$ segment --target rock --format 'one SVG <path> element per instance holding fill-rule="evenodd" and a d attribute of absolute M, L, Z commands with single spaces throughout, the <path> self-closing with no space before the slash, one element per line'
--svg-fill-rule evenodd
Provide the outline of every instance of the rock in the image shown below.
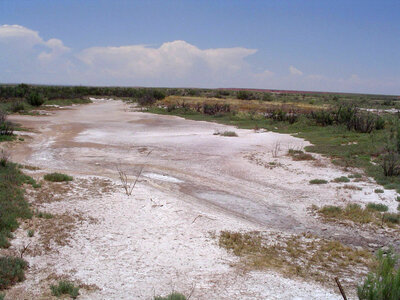
<path fill-rule="evenodd" d="M 369 243 L 368 246 L 371 248 L 377 248 L 380 246 L 378 245 L 373 243 Z"/>

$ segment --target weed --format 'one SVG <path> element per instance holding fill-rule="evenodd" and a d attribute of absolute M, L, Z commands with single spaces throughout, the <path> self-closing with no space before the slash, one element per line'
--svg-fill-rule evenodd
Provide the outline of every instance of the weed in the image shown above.
<path fill-rule="evenodd" d="M 59 173 L 49 173 L 51 174 L 46 174 L 44 177 L 45 180 L 53 182 L 66 182 L 74 180 L 72 179 L 74 178 L 65 174 Z"/>
<path fill-rule="evenodd" d="M 395 213 L 385 213 L 383 216 L 383 221 L 387 223 L 398 224 L 400 224 L 400 215 Z"/>
<path fill-rule="evenodd" d="M 327 184 L 328 182 L 328 181 L 321 179 L 312 179 L 314 180 L 310 180 L 309 183 L 312 184 Z"/>
<path fill-rule="evenodd" d="M 24 270 L 28 267 L 28 263 L 24 260 L 19 258 L 8 256 L 0 257 L 0 290 L 5 289 L 9 287 L 18 282 L 25 280 Z"/>
<path fill-rule="evenodd" d="M 377 193 L 384 193 L 384 190 L 380 189 L 375 189 L 374 192 Z"/>
<path fill-rule="evenodd" d="M 358 173 L 354 173 L 356 174 L 352 174 L 347 177 L 349 178 L 353 178 L 358 179 L 362 178 L 362 175 Z"/>
<path fill-rule="evenodd" d="M 165 297 L 159 296 L 154 297 L 154 300 L 186 300 L 187 298 L 186 296 L 180 293 L 174 292 Z"/>
<path fill-rule="evenodd" d="M 350 179 L 349 178 L 345 176 L 340 176 L 342 177 L 338 177 L 334 179 L 334 182 L 339 183 L 345 183 L 350 182 Z"/>
<path fill-rule="evenodd" d="M 367 205 L 367 209 L 373 210 L 381 212 L 385 212 L 388 211 L 388 206 L 385 205 L 380 203 L 368 203 Z"/>
<path fill-rule="evenodd" d="M 34 230 L 31 229 L 27 231 L 27 236 L 29 237 L 33 237 L 34 235 Z"/>
<path fill-rule="evenodd" d="M 54 217 L 51 213 L 42 212 L 37 210 L 36 209 L 35 214 L 38 218 L 51 219 Z"/>
<path fill-rule="evenodd" d="M 238 136 L 236 132 L 232 131 L 225 131 L 219 135 L 222 135 L 220 136 L 231 137 L 236 137 Z"/>
<path fill-rule="evenodd" d="M 377 266 L 373 272 L 369 273 L 367 277 L 362 285 L 358 286 L 357 293 L 359 300 L 396 300 L 400 299 L 400 268 L 396 268 L 397 256 L 393 255 L 391 251 L 385 254 L 380 250 L 377 255 L 378 262 Z"/>
<path fill-rule="evenodd" d="M 303 152 L 305 151 L 299 150 L 289 149 L 288 151 L 288 155 L 292 157 L 293 160 L 297 161 L 314 160 L 316 159 L 310 154 L 308 153 Z"/>
<path fill-rule="evenodd" d="M 79 287 L 75 287 L 73 283 L 66 281 L 60 281 L 59 280 L 58 285 L 51 285 L 50 290 L 51 288 L 52 295 L 59 297 L 65 294 L 69 294 L 73 299 L 76 299 L 78 297 L 79 293 Z"/>

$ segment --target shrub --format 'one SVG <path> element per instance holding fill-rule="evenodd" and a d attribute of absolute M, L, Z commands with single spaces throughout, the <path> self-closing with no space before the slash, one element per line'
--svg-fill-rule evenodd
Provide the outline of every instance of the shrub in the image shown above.
<path fill-rule="evenodd" d="M 399 214 L 391 213 L 385 213 L 383 216 L 383 221 L 387 223 L 400 224 L 400 216 Z"/>
<path fill-rule="evenodd" d="M 329 205 L 330 206 L 325 206 L 322 208 L 321 208 L 320 212 L 325 215 L 331 217 L 335 217 L 342 213 L 342 208 L 337 206 L 333 206 Z"/>
<path fill-rule="evenodd" d="M 314 180 L 310 180 L 309 183 L 312 184 L 324 184 L 329 183 L 325 180 L 321 179 L 312 179 Z"/>
<path fill-rule="evenodd" d="M 8 122 L 7 119 L 7 114 L 4 112 L 0 110 L 0 135 L 9 136 L 13 135 L 13 131 L 14 129 L 12 123 Z"/>
<path fill-rule="evenodd" d="M 175 292 L 174 292 L 165 297 L 159 296 L 154 297 L 154 300 L 186 300 L 187 298 L 183 294 Z"/>
<path fill-rule="evenodd" d="M 48 181 L 57 182 L 72 181 L 73 179 L 74 178 L 65 174 L 59 173 L 54 172 L 56 173 L 45 174 L 44 179 Z"/>
<path fill-rule="evenodd" d="M 244 91 L 238 91 L 237 96 L 238 99 L 245 100 L 250 100 L 252 98 L 252 94 L 250 92 Z"/>
<path fill-rule="evenodd" d="M 14 113 L 18 112 L 26 110 L 25 109 L 25 107 L 24 102 L 20 101 L 16 101 L 18 102 L 14 102 L 11 104 L 10 111 Z"/>
<path fill-rule="evenodd" d="M 68 294 L 74 299 L 78 297 L 79 293 L 79 287 L 75 287 L 73 283 L 66 281 L 59 281 L 58 285 L 51 285 L 50 290 L 51 288 L 52 295 L 56 296 L 58 297 L 63 295 Z"/>
<path fill-rule="evenodd" d="M 5 289 L 18 282 L 25 280 L 24 270 L 28 267 L 28 263 L 24 260 L 20 258 L 8 256 L 0 257 L 0 290 Z"/>
<path fill-rule="evenodd" d="M 341 177 L 336 178 L 335 177 L 334 182 L 339 183 L 344 183 L 342 182 L 346 183 L 351 181 L 350 180 L 349 178 L 345 176 L 341 176 Z"/>
<path fill-rule="evenodd" d="M 292 157 L 293 160 L 298 161 L 311 160 L 315 160 L 315 159 L 312 155 L 308 153 L 304 153 L 304 151 L 300 150 L 289 149 L 288 151 L 288 155 Z"/>
<path fill-rule="evenodd" d="M 354 173 L 356 174 L 352 174 L 347 177 L 350 178 L 354 178 L 358 179 L 362 178 L 362 175 L 358 173 Z"/>
<path fill-rule="evenodd" d="M 377 193 L 384 193 L 384 190 L 380 189 L 375 189 L 374 192 Z"/>
<path fill-rule="evenodd" d="M 388 206 L 385 205 L 380 203 L 368 203 L 367 205 L 367 209 L 373 210 L 381 212 L 385 212 L 388 211 Z"/>
<path fill-rule="evenodd" d="M 219 135 L 222 135 L 220 136 L 231 137 L 236 137 L 238 136 L 236 132 L 230 131 L 225 131 Z"/>
<path fill-rule="evenodd" d="M 397 257 L 392 254 L 391 251 L 385 255 L 381 250 L 377 253 L 378 265 L 373 272 L 369 273 L 367 277 L 362 285 L 358 286 L 357 293 L 359 300 L 396 300 L 400 299 L 400 268 L 395 268 Z"/>
<path fill-rule="evenodd" d="M 384 155 L 381 164 L 385 176 L 395 176 L 400 175 L 400 158 L 399 154 L 392 151 L 390 151 L 390 152 Z"/>
<path fill-rule="evenodd" d="M 27 101 L 30 105 L 38 107 L 42 105 L 44 102 L 45 101 L 42 95 L 36 92 L 31 92 L 26 99 Z"/>
<path fill-rule="evenodd" d="M 6 167 L 10 156 L 10 153 L 9 153 L 3 149 L 2 149 L 0 153 L 0 166 L 5 167 Z"/>

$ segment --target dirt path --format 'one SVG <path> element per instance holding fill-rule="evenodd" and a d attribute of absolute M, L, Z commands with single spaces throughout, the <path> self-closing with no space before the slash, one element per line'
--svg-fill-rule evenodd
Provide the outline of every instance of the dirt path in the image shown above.
<path fill-rule="evenodd" d="M 186 120 L 181 118 L 130 111 L 127 105 L 119 101 L 96 100 L 93 104 L 57 111 L 49 116 L 13 116 L 9 119 L 37 132 L 26 137 L 27 143 L 16 143 L 11 151 L 13 160 L 49 171 L 58 171 L 89 180 L 93 176 L 112 179 L 117 184 L 117 163 L 132 179 L 143 164 L 144 171 L 132 197 L 125 197 L 120 186 L 111 194 L 92 196 L 70 193 L 65 201 L 51 203 L 44 207 L 49 211 L 74 211 L 98 220 L 97 224 L 83 224 L 68 247 L 57 247 L 57 254 L 48 254 L 44 262 L 36 258 L 30 260 L 38 269 L 52 266 L 59 273 L 68 273 L 86 283 L 94 284 L 101 289 L 92 293 L 86 299 L 144 299 L 174 289 L 189 290 L 192 283 L 197 283 L 195 290 L 196 299 L 208 299 L 215 293 L 222 299 L 296 299 L 336 299 L 336 294 L 309 284 L 282 278 L 270 273 L 251 272 L 245 275 L 235 274 L 225 262 L 236 260 L 215 245 L 207 232 L 222 230 L 270 230 L 291 233 L 309 232 L 316 235 L 338 239 L 355 246 L 382 245 L 387 243 L 386 236 L 340 226 L 323 224 L 308 211 L 311 205 L 342 204 L 349 202 L 379 201 L 395 208 L 394 192 L 387 191 L 381 197 L 372 192 L 377 186 L 370 182 L 361 182 L 362 191 L 347 191 L 332 183 L 322 186 L 309 186 L 308 181 L 315 178 L 330 180 L 346 174 L 332 166 L 327 159 L 320 157 L 317 162 L 292 161 L 286 154 L 289 148 L 299 149 L 307 145 L 306 141 L 291 136 L 268 132 L 255 132 L 212 123 Z M 229 130 L 237 132 L 240 137 L 225 137 L 212 134 Z"/>

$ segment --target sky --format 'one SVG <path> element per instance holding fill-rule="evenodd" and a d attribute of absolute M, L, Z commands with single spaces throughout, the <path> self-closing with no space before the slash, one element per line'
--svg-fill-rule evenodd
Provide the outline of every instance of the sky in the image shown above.
<path fill-rule="evenodd" d="M 304 0 L 279 1 L 235 0 L 152 1 L 96 0 L 0 0 L 0 83 L 29 83 L 75 85 L 186 87 L 223 88 L 254 88 L 386 94 L 400 95 L 400 1 Z"/>

